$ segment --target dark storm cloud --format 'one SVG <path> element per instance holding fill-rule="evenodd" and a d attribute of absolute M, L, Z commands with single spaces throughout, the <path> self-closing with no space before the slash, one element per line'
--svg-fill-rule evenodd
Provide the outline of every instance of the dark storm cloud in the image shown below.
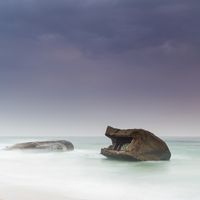
<path fill-rule="evenodd" d="M 1 83 L 5 78 L 9 83 L 22 81 L 21 85 L 25 85 L 32 80 L 30 85 L 37 88 L 37 84 L 34 84 L 35 80 L 49 83 L 55 80 L 55 86 L 67 85 L 66 88 L 71 83 L 80 91 L 86 79 L 92 80 L 92 83 L 86 84 L 85 89 L 97 86 L 103 91 L 102 80 L 97 76 L 101 75 L 110 90 L 120 90 L 121 92 L 142 91 L 146 93 L 149 87 L 157 88 L 156 92 L 160 93 L 162 90 L 161 86 L 166 86 L 166 90 L 170 91 L 174 87 L 167 82 L 171 79 L 171 83 L 179 82 L 184 85 L 183 81 L 187 78 L 188 80 L 187 86 L 195 88 L 197 87 L 193 80 L 194 74 L 200 74 L 199 65 L 199 40 L 200 28 L 199 24 L 200 14 L 199 10 L 200 4 L 198 0 L 169 0 L 167 1 L 155 0 L 61 0 L 57 1 L 53 0 L 1 0 L 0 5 L 0 73 Z M 123 83 L 117 82 L 115 78 L 122 79 Z M 147 80 L 151 80 L 149 86 L 146 85 Z M 143 84 L 139 84 L 142 79 Z M 70 88 L 71 92 L 75 88 Z"/>
<path fill-rule="evenodd" d="M 0 4 L 0 20 L 1 30 L 0 35 L 2 40 L 13 38 L 17 40 L 23 39 L 24 43 L 30 40 L 60 40 L 67 45 L 73 45 L 89 53 L 93 52 L 100 53 L 104 52 L 105 54 L 110 53 L 130 51 L 151 48 L 160 48 L 164 51 L 169 51 L 184 47 L 188 54 L 192 49 L 199 50 L 199 36 L 200 32 L 199 23 L 200 14 L 199 13 L 200 3 L 196 0 L 172 0 L 166 1 L 154 0 L 150 1 L 140 0 L 107 0 L 99 1 L 85 0 L 61 0 L 57 1 L 51 0 L 31 0 L 27 1 L 21 0 L 3 0 Z"/>

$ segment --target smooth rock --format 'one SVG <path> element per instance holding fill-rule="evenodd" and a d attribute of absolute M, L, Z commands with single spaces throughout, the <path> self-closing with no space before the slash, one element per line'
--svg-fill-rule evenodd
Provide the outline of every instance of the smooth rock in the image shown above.
<path fill-rule="evenodd" d="M 74 150 L 74 147 L 72 143 L 68 141 L 62 140 L 58 140 L 54 141 L 37 141 L 33 142 L 19 143 L 9 147 L 8 146 L 6 150 L 40 150 L 57 151 L 70 151 Z"/>

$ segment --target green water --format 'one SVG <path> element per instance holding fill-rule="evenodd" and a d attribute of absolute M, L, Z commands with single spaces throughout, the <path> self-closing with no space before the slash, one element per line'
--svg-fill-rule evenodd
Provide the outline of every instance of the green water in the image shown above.
<path fill-rule="evenodd" d="M 167 138 L 165 139 L 171 151 L 172 156 L 170 161 L 130 162 L 125 162 L 107 159 L 100 154 L 100 148 L 108 146 L 110 143 L 109 139 L 102 137 L 62 137 L 52 138 L 48 137 L 44 138 L 23 138 L 6 137 L 1 138 L 0 147 L 2 148 L 18 142 L 22 142 L 38 140 L 55 139 L 66 139 L 71 141 L 75 147 L 75 151 L 71 152 L 55 153 L 39 153 L 15 151 L 9 152 L 2 150 L 0 152 L 0 183 L 4 184 L 21 185 L 25 185 L 29 187 L 39 188 L 41 190 L 54 190 L 61 194 L 68 196 L 73 199 L 98 200 L 104 200 L 111 199 L 120 200 L 124 199 L 129 200 L 142 200 L 146 199 L 159 200 L 199 200 L 200 174 L 200 138 Z"/>

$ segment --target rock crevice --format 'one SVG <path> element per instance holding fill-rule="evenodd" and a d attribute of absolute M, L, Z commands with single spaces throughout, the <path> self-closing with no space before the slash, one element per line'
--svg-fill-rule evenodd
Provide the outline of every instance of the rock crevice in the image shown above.
<path fill-rule="evenodd" d="M 158 160 L 169 160 L 171 156 L 170 150 L 169 149 L 166 143 L 158 137 L 152 133 L 143 129 L 126 129 L 124 130 L 113 128 L 109 126 L 108 125 L 105 135 L 111 139 L 112 141 L 112 145 L 111 145 L 107 148 L 105 148 L 101 149 L 101 154 L 102 154 L 107 157 L 120 159 L 137 161 Z"/>

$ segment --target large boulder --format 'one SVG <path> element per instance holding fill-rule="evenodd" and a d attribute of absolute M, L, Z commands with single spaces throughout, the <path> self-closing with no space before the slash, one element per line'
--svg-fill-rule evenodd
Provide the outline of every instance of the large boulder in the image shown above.
<path fill-rule="evenodd" d="M 19 143 L 9 147 L 7 147 L 7 150 L 40 150 L 57 151 L 69 151 L 74 150 L 74 147 L 72 143 L 68 141 L 62 140 L 57 140 L 55 141 L 37 141 L 33 142 Z"/>
<path fill-rule="evenodd" d="M 142 129 L 132 129 L 122 130 L 114 128 L 108 126 L 105 135 L 111 139 L 112 141 L 112 145 L 107 148 L 105 148 L 101 149 L 101 154 L 102 154 L 107 157 L 118 159 L 127 160 L 139 161 L 162 160 L 169 160 L 171 156 L 170 150 L 165 142 L 150 132 Z"/>

